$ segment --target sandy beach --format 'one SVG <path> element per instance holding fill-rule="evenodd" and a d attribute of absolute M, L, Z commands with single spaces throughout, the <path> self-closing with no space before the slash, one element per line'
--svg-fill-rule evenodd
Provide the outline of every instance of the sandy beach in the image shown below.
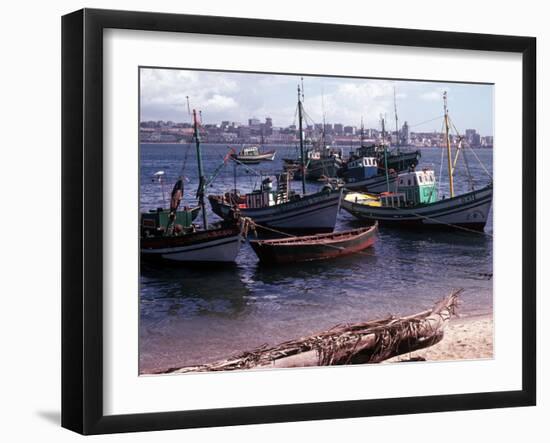
<path fill-rule="evenodd" d="M 428 361 L 449 360 L 487 359 L 493 357 L 493 316 L 489 315 L 458 318 L 452 319 L 445 331 L 442 341 L 431 347 L 390 359 L 386 362 L 395 362 L 404 361 L 414 358 L 422 358 Z"/>

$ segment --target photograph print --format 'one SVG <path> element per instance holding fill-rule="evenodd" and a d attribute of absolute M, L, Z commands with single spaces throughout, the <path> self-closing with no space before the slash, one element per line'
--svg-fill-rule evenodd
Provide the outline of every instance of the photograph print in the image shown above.
<path fill-rule="evenodd" d="M 162 67 L 139 67 L 139 233 L 140 237 L 139 328 L 139 375 L 255 370 L 383 363 L 435 364 L 439 361 L 493 359 L 493 176 L 494 84 L 378 78 L 339 77 L 288 73 L 235 72 Z"/>

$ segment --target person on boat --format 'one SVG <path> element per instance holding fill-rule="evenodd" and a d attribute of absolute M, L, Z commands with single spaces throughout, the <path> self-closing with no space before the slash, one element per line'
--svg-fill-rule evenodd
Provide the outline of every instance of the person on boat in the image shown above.
<path fill-rule="evenodd" d="M 180 176 L 178 180 L 175 184 L 172 191 L 171 196 L 169 217 L 169 221 L 168 225 L 169 229 L 172 228 L 177 214 L 177 210 L 183 197 L 184 190 L 183 177 Z"/>

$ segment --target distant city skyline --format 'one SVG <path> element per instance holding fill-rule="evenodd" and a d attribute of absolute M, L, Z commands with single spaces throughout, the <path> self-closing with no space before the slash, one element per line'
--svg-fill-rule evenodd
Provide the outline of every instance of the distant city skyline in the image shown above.
<path fill-rule="evenodd" d="M 455 83 L 304 76 L 304 107 L 309 117 L 309 123 L 323 123 L 323 116 L 327 123 L 338 123 L 360 127 L 362 118 L 366 128 L 380 128 L 380 115 L 385 115 L 387 131 L 395 131 L 394 104 L 394 91 L 395 87 L 399 128 L 407 121 L 411 132 L 441 132 L 443 112 L 443 91 L 447 91 L 450 116 L 459 132 L 463 133 L 468 129 L 475 129 L 483 136 L 493 136 L 493 85 Z M 218 124 L 223 121 L 238 122 L 247 126 L 249 118 L 257 118 L 262 121 L 271 116 L 274 126 L 287 127 L 297 123 L 296 111 L 297 87 L 301 80 L 299 75 L 280 75 L 146 68 L 142 68 L 140 74 L 140 121 L 159 121 L 190 122 L 186 97 L 189 96 L 191 108 L 201 109 L 203 124 Z"/>

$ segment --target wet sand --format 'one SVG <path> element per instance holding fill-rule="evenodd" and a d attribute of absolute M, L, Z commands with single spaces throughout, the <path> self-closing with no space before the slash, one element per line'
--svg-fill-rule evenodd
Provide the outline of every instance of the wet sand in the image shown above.
<path fill-rule="evenodd" d="M 428 361 L 451 360 L 488 359 L 493 357 L 493 319 L 492 315 L 456 318 L 451 321 L 445 330 L 444 337 L 442 341 L 431 347 L 390 359 L 386 362 L 395 362 L 404 361 L 414 358 L 422 358 Z"/>

